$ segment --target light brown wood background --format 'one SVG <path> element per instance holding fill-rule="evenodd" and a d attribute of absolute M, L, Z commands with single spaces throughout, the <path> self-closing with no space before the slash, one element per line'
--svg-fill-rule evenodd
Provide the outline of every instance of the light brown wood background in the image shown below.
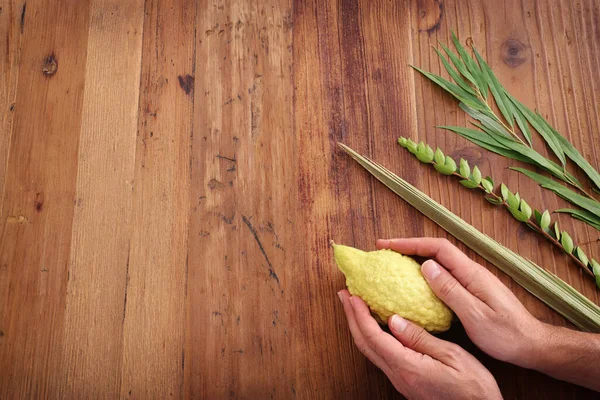
<path fill-rule="evenodd" d="M 474 42 L 512 94 L 547 117 L 599 168 L 600 4 L 593 0 L 518 1 L 436 0 L 271 1 L 45 0 L 0 0 L 0 398 L 384 398 L 397 396 L 385 377 L 354 348 L 336 293 L 345 285 L 330 256 L 329 239 L 371 250 L 377 237 L 445 236 L 444 232 L 372 179 L 335 147 L 339 140 L 387 166 L 486 233 L 565 279 L 598 304 L 600 297 L 593 284 L 567 258 L 480 197 L 416 161 L 394 143 L 399 134 L 426 141 L 457 157 L 462 156 L 523 195 L 533 207 L 555 209 L 564 204 L 505 167 L 513 164 L 433 126 L 468 123 L 454 101 L 410 69 L 411 63 L 439 73 L 441 66 L 432 48 L 438 40 L 447 43 L 452 28 L 464 43 Z M 493 372 L 506 398 L 593 398 L 591 392 L 489 358 L 476 351 L 458 324 L 446 336 L 474 352 Z M 553 324 L 566 325 L 565 321 L 503 275 L 498 273 L 535 316 Z M 565 217 L 559 219 L 588 252 L 600 257 L 599 233 Z"/>

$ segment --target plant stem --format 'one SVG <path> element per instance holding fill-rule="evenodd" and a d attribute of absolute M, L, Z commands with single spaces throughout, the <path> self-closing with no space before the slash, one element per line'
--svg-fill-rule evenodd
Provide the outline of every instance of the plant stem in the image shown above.
<path fill-rule="evenodd" d="M 582 269 L 589 275 L 594 278 L 595 276 L 592 270 L 588 266 L 584 264 L 572 253 L 567 252 L 559 241 L 555 239 L 551 236 L 543 229 L 531 218 L 526 222 L 529 227 L 540 234 L 566 254 Z M 510 208 L 509 204 L 500 196 L 493 192 L 487 192 L 485 188 L 480 184 L 478 184 L 477 188 L 501 203 L 498 204 L 501 205 L 507 210 L 511 209 Z M 456 172 L 455 171 L 452 175 L 457 177 L 461 179 L 461 180 L 466 178 Z M 428 164 L 435 165 L 437 164 L 433 161 Z"/>
<path fill-rule="evenodd" d="M 492 109 L 489 104 L 486 98 L 485 99 L 480 90 L 476 86 L 471 85 L 476 92 L 478 99 L 484 103 L 491 114 L 495 117 L 496 121 L 500 123 L 515 139 L 523 145 L 531 148 L 531 146 L 524 142 L 513 129 L 506 125 L 504 121 L 500 118 L 498 116 Z"/>

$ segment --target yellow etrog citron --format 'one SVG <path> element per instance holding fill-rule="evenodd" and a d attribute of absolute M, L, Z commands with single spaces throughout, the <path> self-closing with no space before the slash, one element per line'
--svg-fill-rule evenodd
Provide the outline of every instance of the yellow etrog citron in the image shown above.
<path fill-rule="evenodd" d="M 393 314 L 397 314 L 421 326 L 429 332 L 441 332 L 449 329 L 452 318 L 452 312 L 432 291 L 421 273 L 420 266 L 414 259 L 391 250 L 383 250 L 367 252 L 347 246 L 332 244 L 336 263 L 345 276 L 348 289 L 351 294 L 361 297 L 370 308 L 373 313 L 385 323 Z"/>

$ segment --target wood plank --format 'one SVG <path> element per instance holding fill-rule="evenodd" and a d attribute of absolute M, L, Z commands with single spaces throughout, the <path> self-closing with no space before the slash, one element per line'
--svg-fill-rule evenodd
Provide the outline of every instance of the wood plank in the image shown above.
<path fill-rule="evenodd" d="M 67 291 L 65 325 L 61 351 L 62 358 L 56 368 L 59 397 L 76 398 L 119 397 L 123 348 L 127 272 L 132 226 L 132 205 L 139 91 L 143 18 L 143 1 L 123 2 L 116 0 L 92 0 L 90 4 L 90 21 L 87 46 L 87 61 L 79 156 L 77 167 L 77 185 L 74 199 L 75 209 Z"/>
<path fill-rule="evenodd" d="M 121 397 L 148 398 L 180 397 L 183 393 L 184 364 L 187 360 L 184 353 L 186 318 L 188 217 L 190 204 L 190 158 L 194 97 L 195 29 L 196 14 L 195 1 L 183 1 L 172 4 L 156 1 L 148 1 L 145 6 L 144 35 L 135 174 L 133 197 L 133 226 L 126 292 L 126 308 L 124 318 L 124 355 L 121 390 Z"/>
<path fill-rule="evenodd" d="M 294 355 L 289 351 L 293 328 L 290 315 L 290 292 L 297 284 L 293 264 L 296 223 L 295 219 L 294 142 L 292 126 L 292 10 L 289 1 L 272 1 L 216 3 L 205 1 L 198 2 L 195 94 L 195 113 L 192 168 L 192 210 L 189 235 L 188 321 L 186 344 L 186 396 L 197 398 L 251 397 L 256 398 L 288 398 L 298 389 L 291 377 L 294 370 Z"/>
<path fill-rule="evenodd" d="M 4 190 L 13 124 L 20 56 L 22 35 L 26 16 L 26 7 L 25 0 L 0 0 L 0 51 L 2 58 L 0 58 L 0 147 L 0 221 L 1 219 L 4 194 Z"/>
<path fill-rule="evenodd" d="M 297 279 L 304 283 L 296 289 L 296 308 L 298 335 L 296 353 L 301 355 L 297 378 L 306 398 L 334 398 L 341 393 L 350 398 L 380 398 L 393 396 L 394 392 L 384 376 L 355 350 L 335 292 L 344 286 L 344 279 L 332 263 L 329 240 L 374 249 L 374 238 L 416 232 L 420 226 L 411 223 L 415 215 L 414 211 L 380 188 L 337 148 L 337 142 L 341 141 L 364 153 L 382 155 L 385 162 L 394 160 L 389 151 L 399 130 L 409 130 L 416 123 L 412 113 L 386 112 L 386 107 L 401 107 L 411 100 L 401 83 L 407 80 L 409 71 L 404 67 L 411 51 L 407 45 L 409 21 L 407 7 L 401 4 L 329 1 L 326 5 L 319 2 L 296 2 L 295 7 L 294 42 L 294 62 L 296 97 L 295 114 L 296 142 L 298 158 L 298 225 L 305 228 L 299 232 Z M 408 223 L 397 224 L 390 216 L 397 216 Z M 383 40 L 382 31 L 390 40 Z"/>
<path fill-rule="evenodd" d="M 0 332 L 0 391 L 6 398 L 48 398 L 55 384 L 52 367 L 60 355 L 60 345 L 63 326 L 76 178 L 77 154 L 81 121 L 88 24 L 88 6 L 86 2 L 69 2 L 58 4 L 54 1 L 41 1 L 28 4 L 24 21 L 12 139 L 10 145 L 10 158 L 7 165 L 0 232 Z"/>

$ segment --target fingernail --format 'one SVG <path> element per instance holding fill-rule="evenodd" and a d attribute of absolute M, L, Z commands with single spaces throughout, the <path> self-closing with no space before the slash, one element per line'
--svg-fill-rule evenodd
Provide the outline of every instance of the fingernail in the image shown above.
<path fill-rule="evenodd" d="M 351 305 L 354 309 L 355 303 L 355 301 L 354 296 L 351 296 L 349 299 Z"/>
<path fill-rule="evenodd" d="M 342 304 L 344 304 L 344 301 L 341 291 L 337 293 L 338 296 Z"/>
<path fill-rule="evenodd" d="M 401 317 L 397 315 L 393 315 L 391 319 L 391 325 L 394 330 L 398 332 L 402 332 L 406 329 L 407 325 L 407 321 Z"/>
<path fill-rule="evenodd" d="M 440 267 L 438 263 L 432 260 L 428 260 L 423 264 L 421 269 L 424 276 L 430 280 L 431 280 L 437 277 L 440 273 L 441 272 Z"/>

